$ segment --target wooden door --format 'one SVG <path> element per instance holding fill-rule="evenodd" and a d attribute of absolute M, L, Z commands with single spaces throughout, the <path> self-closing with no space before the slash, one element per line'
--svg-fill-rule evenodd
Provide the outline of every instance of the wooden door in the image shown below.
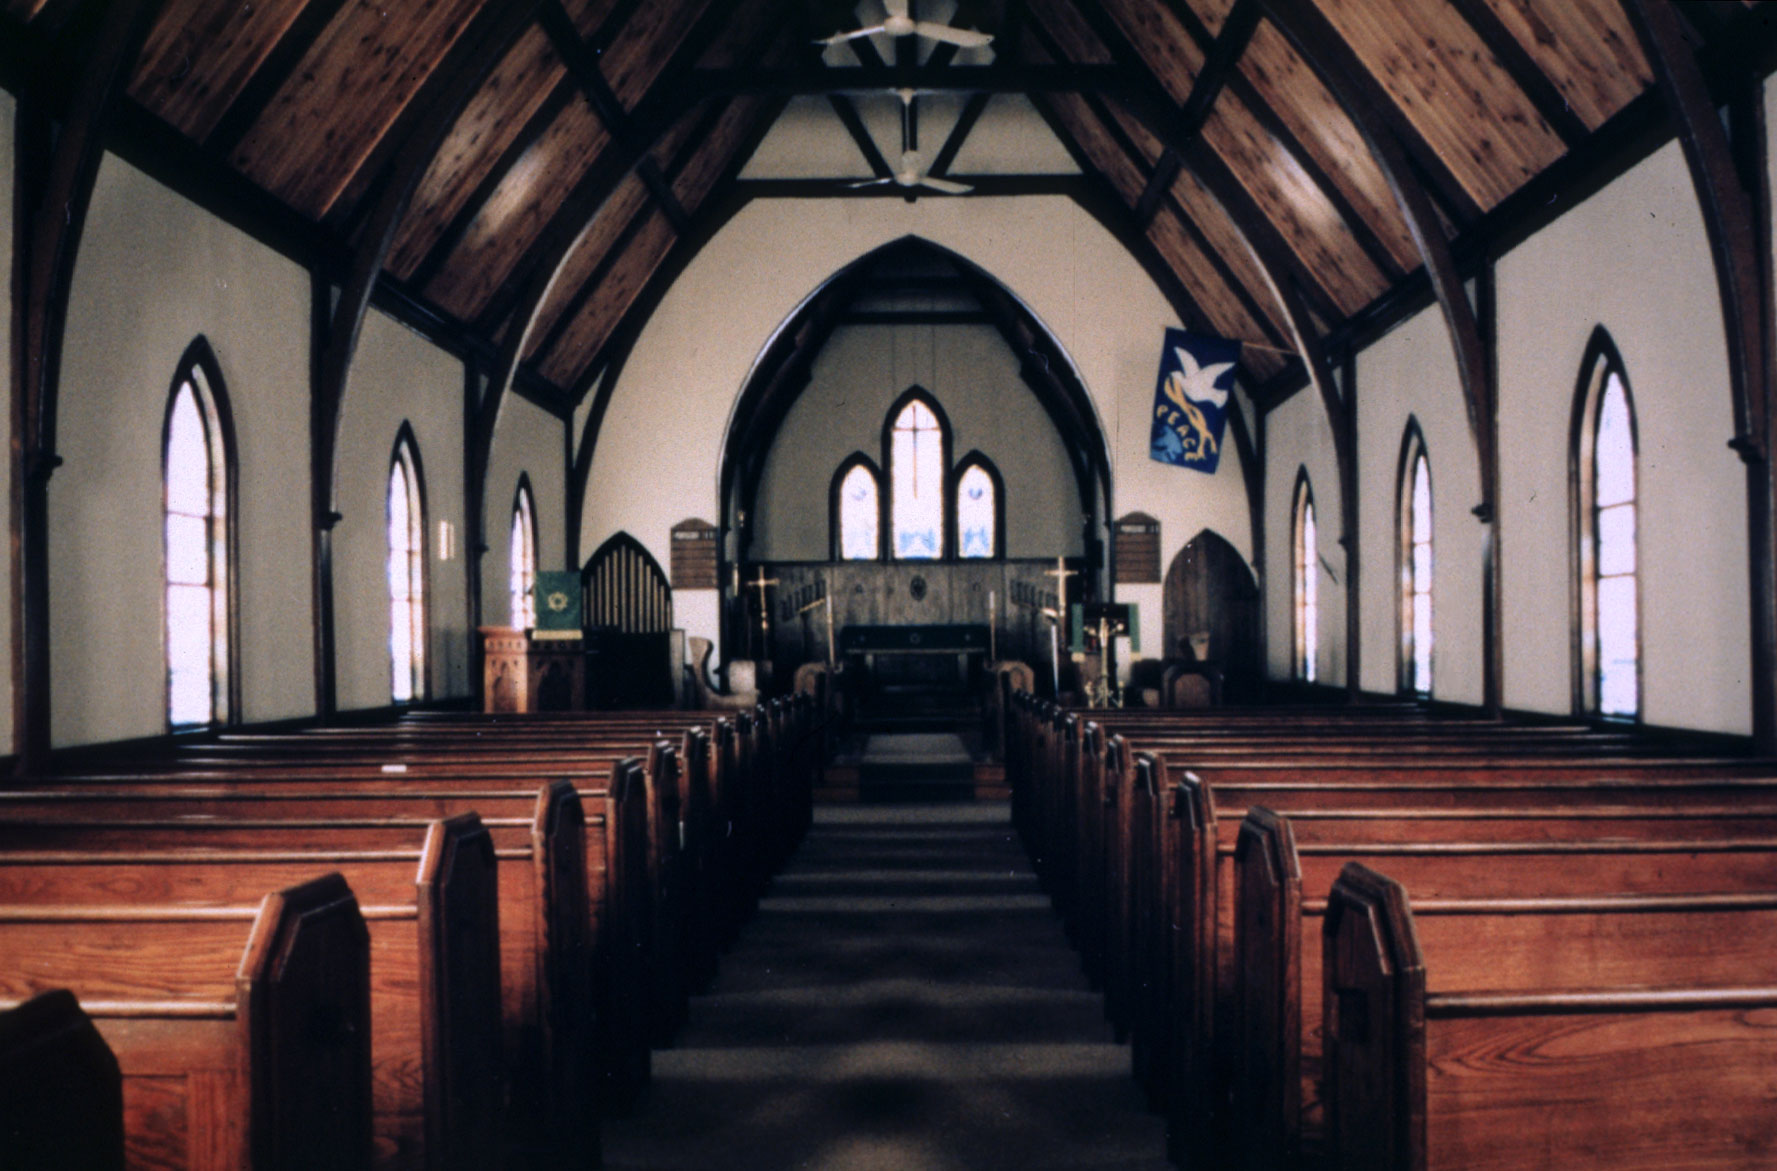
<path fill-rule="evenodd" d="M 1245 561 L 1229 542 L 1213 531 L 1205 529 L 1178 552 L 1165 577 L 1163 610 L 1164 640 L 1163 654 L 1167 660 L 1194 660 L 1189 644 L 1192 635 L 1208 634 L 1207 661 L 1224 674 L 1224 697 L 1236 701 L 1252 698 L 1261 677 L 1258 639 L 1259 589 Z"/>

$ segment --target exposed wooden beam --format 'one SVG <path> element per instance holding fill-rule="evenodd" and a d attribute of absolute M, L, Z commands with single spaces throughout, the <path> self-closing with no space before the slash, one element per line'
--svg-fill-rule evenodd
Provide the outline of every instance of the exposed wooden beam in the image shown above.
<path fill-rule="evenodd" d="M 921 92 L 984 93 L 1112 92 L 1124 89 L 1128 82 L 1115 67 L 1086 65 L 952 65 L 938 70 L 929 66 L 828 68 L 820 66 L 750 69 L 698 69 L 686 82 L 686 100 L 752 94 L 782 97 L 836 93 L 878 93 L 907 87 Z"/>
<path fill-rule="evenodd" d="M 1590 135 L 1590 128 L 1570 107 L 1561 92 L 1498 17 L 1486 0 L 1447 0 L 1482 41 L 1508 75 L 1530 101 L 1538 113 L 1570 150 L 1582 142 Z"/>
<path fill-rule="evenodd" d="M 326 602 L 317 612 L 317 650 L 328 656 L 317 663 L 317 715 L 324 719 L 334 715 L 337 696 L 332 628 L 332 532 L 340 517 L 337 500 L 337 456 L 340 426 L 350 370 L 363 320 L 411 198 L 464 107 L 512 46 L 531 25 L 537 0 L 517 1 L 481 9 L 413 99 L 416 108 L 422 111 L 378 184 L 375 203 L 366 218 L 328 322 L 312 392 L 311 466 L 314 596 Z M 468 517 L 471 549 L 480 541 L 479 508 Z M 477 498 L 475 477 L 468 478 L 468 491 Z"/>
<path fill-rule="evenodd" d="M 77 87 L 56 133 L 37 93 L 58 80 L 42 70 L 19 102 L 20 143 L 14 214 L 14 266 L 13 400 L 14 456 L 11 476 L 16 525 L 11 567 L 15 597 L 12 650 L 15 759 L 22 773 L 42 768 L 51 743 L 51 697 L 48 485 L 61 457 L 56 452 L 57 398 L 68 303 L 83 229 L 109 126 L 124 97 L 130 78 L 162 0 L 118 0 L 106 9 L 82 57 Z"/>
<path fill-rule="evenodd" d="M 946 139 L 928 169 L 928 174 L 942 177 L 947 175 L 949 170 L 991 99 L 991 95 L 978 93 L 970 95 Z"/>
<path fill-rule="evenodd" d="M 580 38 L 578 31 L 559 0 L 543 0 L 538 7 L 539 21 L 585 97 L 613 138 L 640 156 L 635 169 L 656 205 L 678 233 L 683 234 L 688 228 L 688 217 L 656 163 L 647 153 L 647 146 L 640 142 L 627 112 L 605 78 L 596 56 Z"/>
<path fill-rule="evenodd" d="M 205 148 L 223 157 L 228 157 L 246 136 L 307 55 L 326 28 L 345 5 L 345 0 L 309 0 L 204 139 Z"/>
<path fill-rule="evenodd" d="M 1769 213 L 1762 152 L 1766 129 L 1755 90 L 1740 103 L 1738 121 L 1751 162 L 1741 168 L 1694 52 L 1684 39 L 1675 8 L 1665 0 L 1621 0 L 1678 130 L 1712 252 L 1725 334 L 1736 434 L 1731 443 L 1747 464 L 1751 601 L 1751 682 L 1754 735 L 1762 751 L 1777 752 L 1777 535 L 1773 526 L 1777 511 L 1777 437 L 1774 433 L 1771 315 L 1773 310 L 1771 240 L 1760 212 Z"/>
<path fill-rule="evenodd" d="M 845 185 L 851 180 L 841 177 L 803 179 L 750 179 L 738 181 L 740 186 L 753 198 L 813 198 L 898 199 L 908 195 L 908 189 L 890 185 L 852 188 Z M 1073 195 L 1090 180 L 1077 174 L 1031 175 L 965 175 L 947 176 L 955 181 L 967 183 L 975 189 L 967 195 L 954 196 L 936 192 L 924 193 L 933 198 L 947 199 L 989 196 L 999 197 Z"/>
<path fill-rule="evenodd" d="M 1259 23 L 1259 11 L 1254 0 L 1237 0 L 1210 48 L 1179 116 L 1179 133 L 1187 138 L 1198 135 L 1245 51 Z M 1136 209 L 1137 220 L 1144 226 L 1149 223 L 1176 176 L 1180 163 L 1176 153 L 1168 149 L 1154 171 Z"/>
<path fill-rule="evenodd" d="M 832 108 L 863 157 L 873 176 L 880 178 L 888 178 L 893 172 L 868 130 L 863 123 L 855 104 L 849 96 L 829 93 L 828 98 Z"/>

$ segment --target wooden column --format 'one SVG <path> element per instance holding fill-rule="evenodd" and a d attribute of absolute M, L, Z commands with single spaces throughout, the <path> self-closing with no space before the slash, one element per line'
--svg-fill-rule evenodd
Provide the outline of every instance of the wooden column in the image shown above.
<path fill-rule="evenodd" d="M 48 523 L 48 483 L 61 460 L 55 449 L 56 406 L 67 309 L 82 232 L 110 123 L 123 96 L 162 0 L 118 0 L 107 7 L 81 57 L 80 73 L 70 106 L 62 112 L 46 108 L 44 95 L 58 78 L 35 77 L 20 102 L 17 186 L 15 200 L 12 498 L 15 534 L 12 569 L 16 599 L 13 636 L 14 728 L 17 767 L 25 774 L 38 770 L 47 758 L 52 732 Z"/>

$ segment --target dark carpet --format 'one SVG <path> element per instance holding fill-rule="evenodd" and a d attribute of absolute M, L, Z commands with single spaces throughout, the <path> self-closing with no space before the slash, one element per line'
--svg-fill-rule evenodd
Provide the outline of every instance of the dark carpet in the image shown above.
<path fill-rule="evenodd" d="M 921 1169 L 975 1171 L 1077 1168 L 1087 1171 L 1163 1171 L 1163 1123 L 1143 1110 L 1124 1047 L 1112 1043 L 1098 996 L 1091 992 L 999 803 L 821 807 L 808 839 L 747 926 L 709 993 L 696 999 L 677 1047 L 655 1054 L 653 1084 L 634 1117 L 606 1122 L 603 1141 L 605 1167 L 632 1171 Z"/>

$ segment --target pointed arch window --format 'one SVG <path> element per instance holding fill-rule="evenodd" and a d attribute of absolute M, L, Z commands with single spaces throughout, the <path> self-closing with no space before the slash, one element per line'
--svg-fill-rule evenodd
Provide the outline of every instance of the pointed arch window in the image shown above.
<path fill-rule="evenodd" d="M 934 559 L 944 557 L 945 496 L 948 468 L 948 426 L 936 402 L 917 388 L 909 392 L 891 412 L 887 441 L 889 473 L 891 554 L 898 559 Z"/>
<path fill-rule="evenodd" d="M 1293 613 L 1293 659 L 1296 677 L 1305 682 L 1314 682 L 1317 676 L 1316 651 L 1318 640 L 1318 559 L 1315 511 L 1311 487 L 1304 468 L 1299 474 L 1294 500 L 1292 597 Z"/>
<path fill-rule="evenodd" d="M 1400 642 L 1399 677 L 1401 691 L 1428 696 L 1432 692 L 1433 633 L 1432 616 L 1433 594 L 1433 506 L 1428 457 L 1422 433 L 1415 421 L 1410 421 L 1403 445 L 1398 495 Z"/>
<path fill-rule="evenodd" d="M 873 462 L 861 453 L 855 453 L 842 464 L 835 474 L 830 495 L 830 522 L 832 534 L 832 556 L 837 560 L 874 560 L 880 557 L 881 507 L 880 478 Z"/>
<path fill-rule="evenodd" d="M 537 561 L 536 527 L 530 486 L 527 477 L 521 475 L 515 494 L 509 545 L 509 582 L 511 626 L 517 629 L 529 629 L 535 626 L 534 590 Z"/>
<path fill-rule="evenodd" d="M 231 595 L 232 433 L 219 370 L 206 343 L 200 337 L 187 352 L 172 386 L 163 427 L 163 545 L 165 576 L 164 627 L 167 678 L 166 697 L 169 728 L 182 729 L 227 722 L 235 716 Z"/>
<path fill-rule="evenodd" d="M 424 496 L 418 454 L 409 429 L 404 425 L 392 453 L 387 492 L 387 575 L 389 594 L 389 650 L 391 669 L 391 699 L 399 704 L 426 698 L 425 535 Z"/>
<path fill-rule="evenodd" d="M 957 557 L 965 559 L 1000 557 L 1004 555 L 1004 513 L 1003 484 L 996 467 L 983 455 L 974 451 L 960 463 L 955 488 L 956 543 Z"/>
<path fill-rule="evenodd" d="M 1578 708 L 1602 715 L 1636 718 L 1640 715 L 1641 693 L 1637 535 L 1637 430 L 1632 397 L 1621 360 L 1606 334 L 1594 334 L 1592 359 L 1585 368 L 1576 409 L 1574 466 L 1578 472 L 1574 507 L 1577 532 L 1580 628 L 1576 699 Z"/>

